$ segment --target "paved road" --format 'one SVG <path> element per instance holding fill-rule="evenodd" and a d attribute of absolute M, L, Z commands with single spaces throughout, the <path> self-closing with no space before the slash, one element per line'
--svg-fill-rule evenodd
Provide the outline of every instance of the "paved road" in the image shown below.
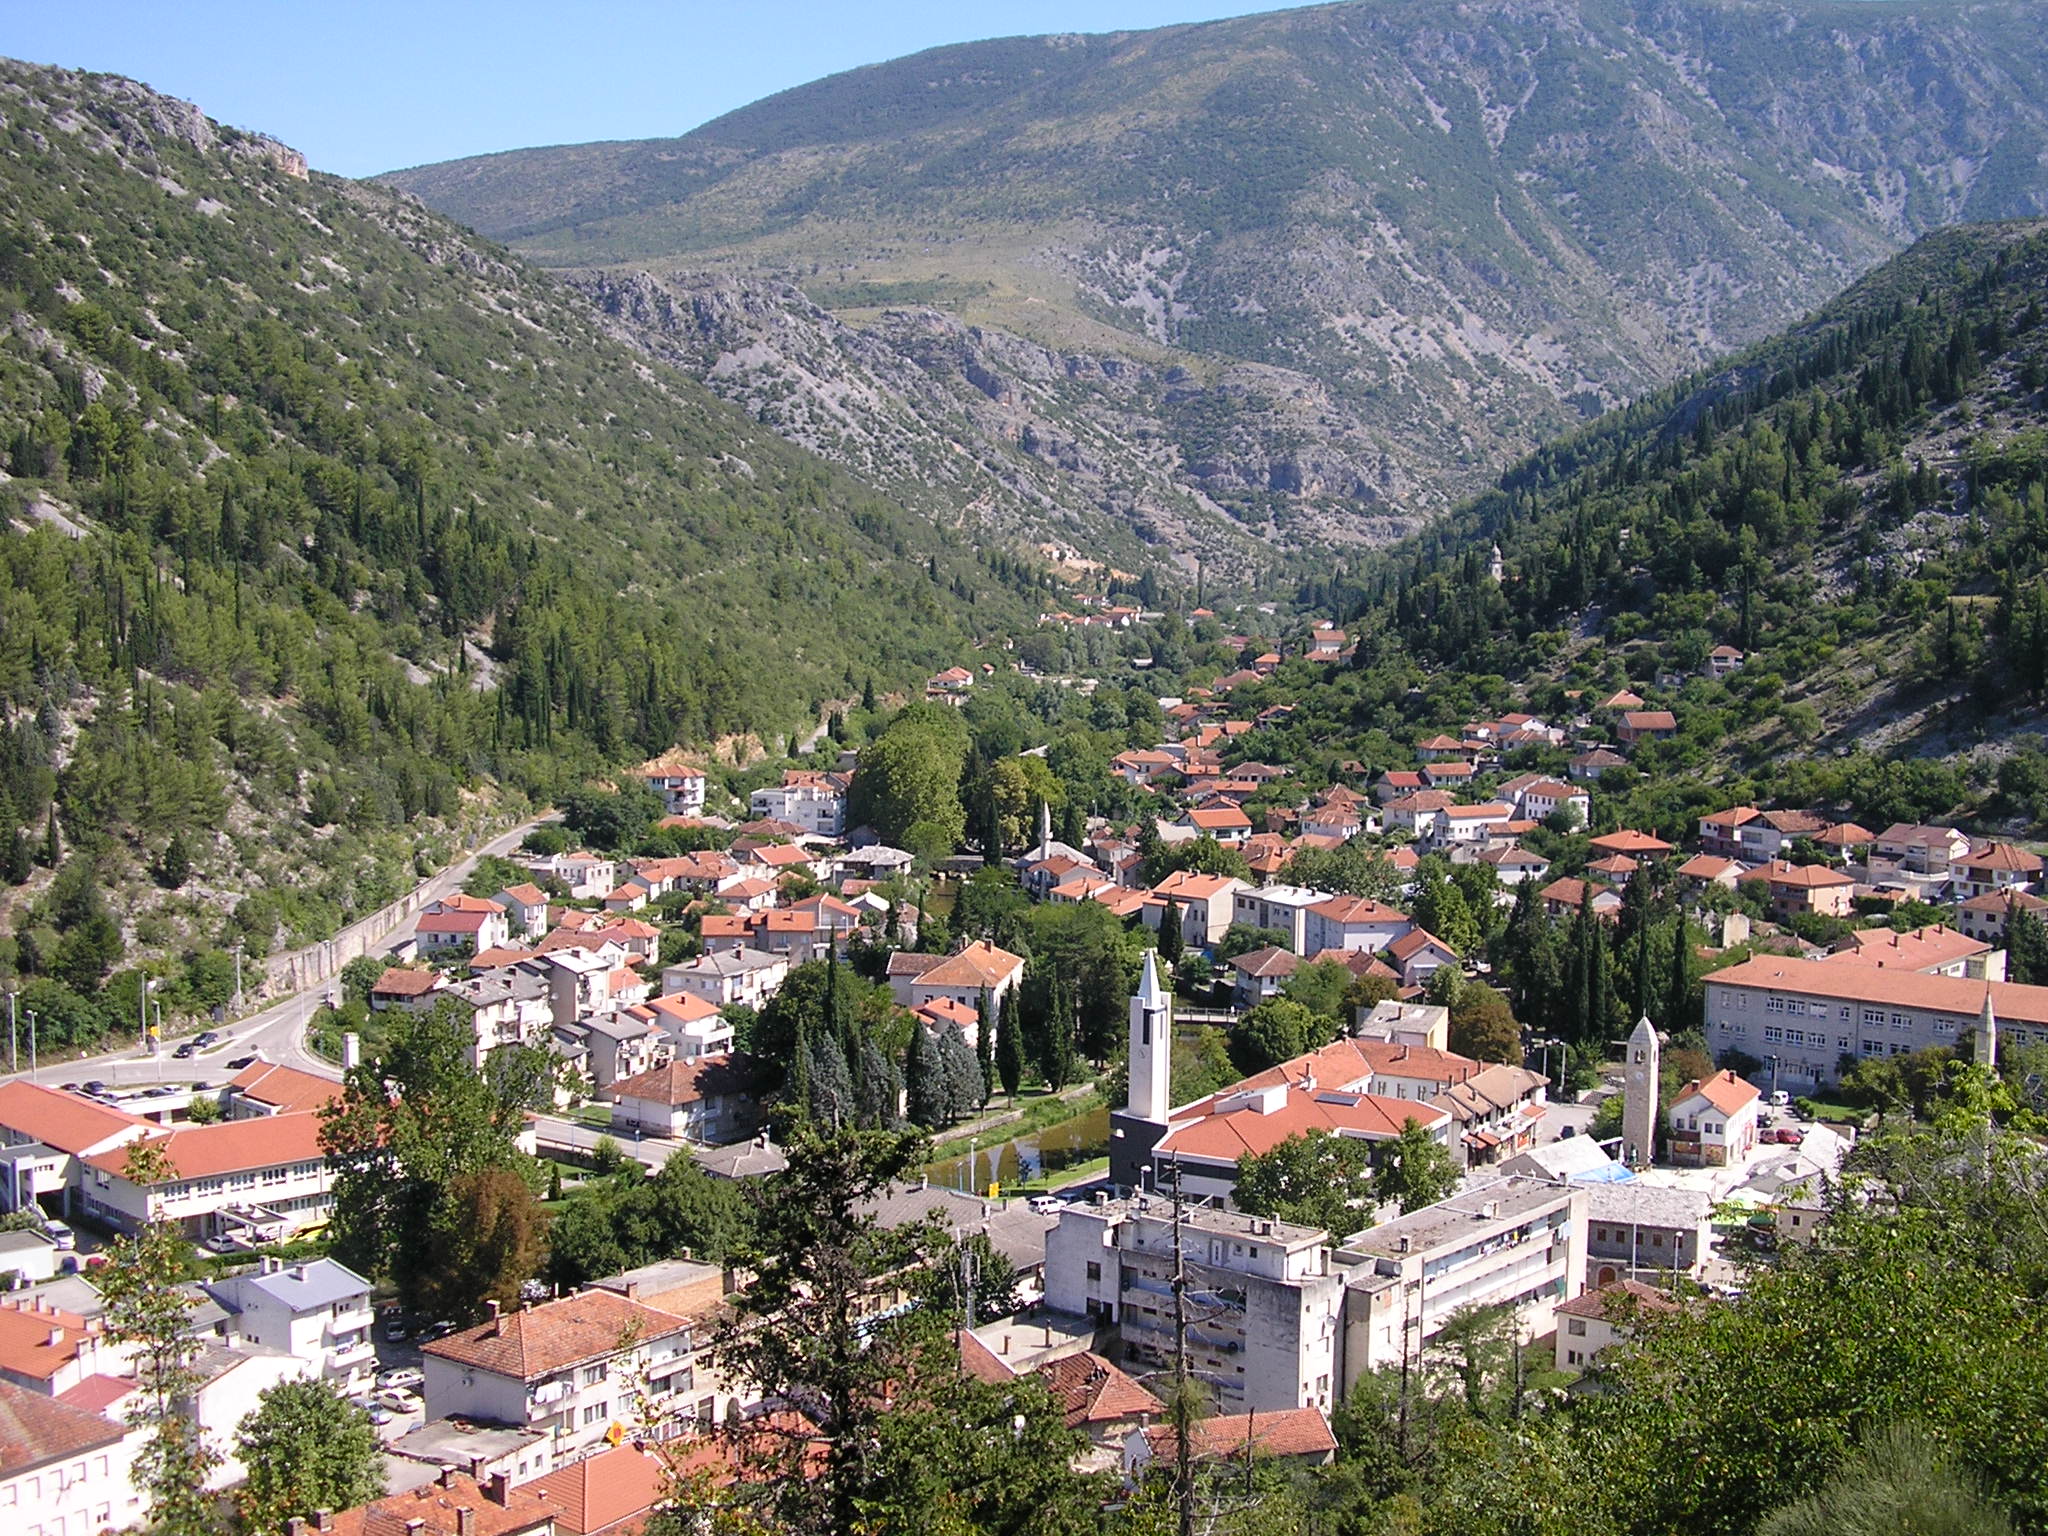
<path fill-rule="evenodd" d="M 223 1083 L 234 1074 L 226 1063 L 257 1052 L 266 1060 L 338 1081 L 340 1069 L 306 1047 L 305 1036 L 311 1018 L 337 984 L 322 982 L 219 1028 L 223 1043 L 191 1058 L 179 1059 L 172 1054 L 177 1042 L 169 1041 L 160 1057 L 144 1051 L 133 1041 L 102 1055 L 40 1066 L 35 1079 L 51 1085 L 100 1079 L 116 1087 L 167 1082 Z M 418 891 L 426 902 L 457 892 L 482 857 L 500 856 L 514 849 L 544 816 L 512 828 L 420 884 Z M 27 1061 L 25 1032 L 21 1062 Z M 12 1075 L 29 1077 L 25 1070 Z"/>

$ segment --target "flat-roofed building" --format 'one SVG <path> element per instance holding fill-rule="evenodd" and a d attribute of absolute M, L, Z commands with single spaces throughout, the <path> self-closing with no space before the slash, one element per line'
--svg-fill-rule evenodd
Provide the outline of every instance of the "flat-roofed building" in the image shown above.
<path fill-rule="evenodd" d="M 1511 1175 L 1349 1237 L 1333 1256 L 1346 1277 L 1342 1373 L 1347 1384 L 1375 1371 L 1419 1359 L 1424 1348 L 1458 1312 L 1471 1307 L 1512 1306 L 1523 1340 L 1551 1332 L 1555 1306 L 1579 1293 L 1584 1273 L 1588 1192 L 1583 1187 Z"/>

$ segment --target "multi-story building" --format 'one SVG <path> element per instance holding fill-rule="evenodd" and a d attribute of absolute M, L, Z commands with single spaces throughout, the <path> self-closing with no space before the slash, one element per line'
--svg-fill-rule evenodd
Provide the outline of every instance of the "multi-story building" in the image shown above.
<path fill-rule="evenodd" d="M 781 784 L 752 791 L 748 807 L 753 818 L 786 822 L 816 836 L 838 838 L 845 831 L 845 807 L 850 774 L 788 769 Z"/>
<path fill-rule="evenodd" d="M 234 1316 L 233 1331 L 238 1339 L 284 1352 L 311 1364 L 322 1378 L 348 1396 L 368 1387 L 376 1368 L 370 1282 L 336 1261 L 325 1258 L 290 1264 L 265 1256 L 256 1271 L 219 1279 L 205 1287 L 210 1295 Z"/>
<path fill-rule="evenodd" d="M 1842 1059 L 1897 1056 L 1932 1046 L 1953 1047 L 1976 1034 L 1988 998 L 2000 1033 L 2012 1040 L 2048 1043 L 2048 987 L 1982 981 L 1887 968 L 1766 955 L 1711 974 L 1705 980 L 1705 1029 L 1710 1052 L 1740 1051 L 1774 1064 L 1777 1084 L 1802 1092 L 1835 1081 Z"/>
<path fill-rule="evenodd" d="M 455 1416 L 549 1433 L 557 1460 L 602 1444 L 614 1425 L 633 1430 L 648 1414 L 662 1415 L 693 1399 L 695 1388 L 693 1323 L 598 1288 L 500 1315 L 422 1347 L 427 1417 Z"/>
<path fill-rule="evenodd" d="M 1334 1256 L 1346 1286 L 1341 1372 L 1347 1385 L 1371 1372 L 1416 1359 L 1457 1312 L 1472 1307 L 1513 1306 L 1523 1339 L 1551 1332 L 1555 1306 L 1578 1293 L 1584 1271 L 1588 1195 L 1583 1187 L 1512 1175 L 1367 1230 L 1347 1240 Z"/>
<path fill-rule="evenodd" d="M 1308 916 L 1310 909 L 1331 898 L 1329 893 L 1302 887 L 1283 885 L 1268 885 L 1256 888 L 1240 888 L 1233 894 L 1232 923 L 1260 929 L 1283 932 L 1288 935 L 1287 948 L 1298 955 L 1311 953 L 1307 943 Z"/>
<path fill-rule="evenodd" d="M 78 1197 L 85 1214 L 120 1230 L 133 1230 L 151 1220 L 177 1221 L 195 1238 L 229 1237 L 250 1244 L 276 1242 L 327 1220 L 332 1210 L 332 1176 L 319 1141 L 321 1117 L 309 1112 L 178 1128 L 142 1142 L 162 1157 L 170 1173 L 152 1184 L 130 1178 L 130 1146 L 122 1145 L 82 1159 Z"/>
<path fill-rule="evenodd" d="M 1236 894 L 1244 884 L 1233 877 L 1178 870 L 1153 887 L 1143 913 L 1147 926 L 1157 931 L 1168 910 L 1178 910 L 1184 943 L 1191 948 L 1210 948 L 1224 936 L 1233 920 Z"/>
<path fill-rule="evenodd" d="M 49 1215 L 71 1215 L 83 1160 L 115 1149 L 158 1128 L 146 1120 L 73 1093 L 18 1080 L 0 1085 L 0 1209 L 16 1210 L 39 1207 Z"/>
<path fill-rule="evenodd" d="M 132 1430 L 97 1413 L 0 1381 L 0 1418 L 8 1431 L 0 1437 L 0 1521 L 11 1536 L 83 1536 L 104 1531 L 124 1530 L 139 1523 L 146 1511 L 132 1474 L 136 1452 L 149 1439 L 145 1429 Z"/>
<path fill-rule="evenodd" d="M 1192 1371 L 1213 1393 L 1220 1410 L 1267 1412 L 1313 1405 L 1327 1409 L 1342 1393 L 1334 1344 L 1341 1328 L 1345 1281 L 1331 1266 L 1324 1231 L 1205 1207 L 1185 1206 L 1180 1216 L 1178 1250 L 1171 1202 L 1154 1195 L 1111 1201 L 1106 1196 L 1089 1205 L 1068 1205 L 1047 1240 L 1046 1299 L 1052 1310 L 1092 1316 L 1119 1334 L 1123 1359 L 1147 1370 L 1169 1368 L 1175 1355 L 1173 1284 L 1177 1266 L 1185 1268 Z"/>
<path fill-rule="evenodd" d="M 1709 1255 L 1713 1199 L 1704 1191 L 1647 1184 L 1638 1179 L 1590 1181 L 1584 1184 L 1588 1196 L 1587 1286 L 1600 1287 L 1650 1270 L 1696 1275 Z"/>
<path fill-rule="evenodd" d="M 1338 895 L 1312 905 L 1306 912 L 1304 953 L 1315 954 L 1328 950 L 1379 952 L 1416 927 L 1408 915 L 1364 896 Z"/>
<path fill-rule="evenodd" d="M 1896 823 L 1880 833 L 1868 849 L 1866 857 L 1869 878 L 1874 882 L 1896 882 L 1937 889 L 1949 880 L 1952 862 L 1970 853 L 1970 841 L 1958 828 Z"/>
<path fill-rule="evenodd" d="M 701 763 L 672 751 L 639 766 L 633 773 L 662 797 L 669 815 L 694 816 L 701 814 L 706 804 L 707 775 Z"/>

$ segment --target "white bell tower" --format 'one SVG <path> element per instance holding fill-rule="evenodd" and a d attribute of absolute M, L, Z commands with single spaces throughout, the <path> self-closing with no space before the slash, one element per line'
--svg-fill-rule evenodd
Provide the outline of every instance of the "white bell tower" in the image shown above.
<path fill-rule="evenodd" d="M 1136 1119 L 1165 1124 L 1170 1108 L 1171 1026 L 1170 1001 L 1159 980 L 1155 951 L 1146 951 L 1143 975 L 1138 992 L 1130 1000 L 1129 1072 L 1127 1114 Z"/>

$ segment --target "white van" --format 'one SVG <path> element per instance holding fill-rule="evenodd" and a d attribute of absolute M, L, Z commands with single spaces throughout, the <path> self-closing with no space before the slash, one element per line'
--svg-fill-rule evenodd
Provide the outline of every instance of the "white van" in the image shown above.
<path fill-rule="evenodd" d="M 74 1251 L 77 1245 L 75 1232 L 65 1223 L 53 1217 L 44 1221 L 44 1229 L 46 1234 L 60 1251 Z"/>

